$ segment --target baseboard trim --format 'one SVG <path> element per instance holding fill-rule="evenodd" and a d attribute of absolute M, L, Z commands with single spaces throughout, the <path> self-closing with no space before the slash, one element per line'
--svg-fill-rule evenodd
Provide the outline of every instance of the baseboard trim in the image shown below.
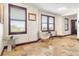
<path fill-rule="evenodd" d="M 73 34 L 67 34 L 69 35 L 63 35 L 65 36 L 69 36 Z"/>
<path fill-rule="evenodd" d="M 70 36 L 72 34 L 67 34 L 69 35 L 58 35 L 53 37 L 61 37 Z"/>
<path fill-rule="evenodd" d="M 39 39 L 35 41 L 28 42 L 17 44 L 15 45 L 18 46 L 28 44 L 35 43 L 39 41 Z"/>
<path fill-rule="evenodd" d="M 35 41 L 28 42 L 17 44 L 15 45 L 18 46 L 28 44 L 35 43 L 39 41 L 41 39 L 39 39 Z M 6 46 L 5 45 L 2 51 L 1 56 L 3 56 L 4 49 L 6 49 L 8 47 Z"/>

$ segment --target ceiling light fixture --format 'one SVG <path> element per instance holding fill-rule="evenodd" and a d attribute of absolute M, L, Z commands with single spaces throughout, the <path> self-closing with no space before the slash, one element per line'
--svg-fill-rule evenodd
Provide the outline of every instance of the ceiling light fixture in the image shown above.
<path fill-rule="evenodd" d="M 67 9 L 66 7 L 61 7 L 63 8 L 58 8 L 58 11 L 68 10 Z"/>

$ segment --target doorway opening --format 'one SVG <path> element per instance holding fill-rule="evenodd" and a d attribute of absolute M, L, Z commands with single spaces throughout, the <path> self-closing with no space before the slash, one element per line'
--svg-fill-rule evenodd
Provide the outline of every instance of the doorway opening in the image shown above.
<path fill-rule="evenodd" d="M 71 20 L 71 35 L 76 35 L 77 33 L 77 20 Z"/>
<path fill-rule="evenodd" d="M 71 14 L 73 15 L 69 15 L 65 16 L 70 20 L 68 21 L 69 25 L 68 24 L 69 30 L 65 32 L 67 32 L 67 33 L 72 35 L 77 36 L 77 14 Z"/>

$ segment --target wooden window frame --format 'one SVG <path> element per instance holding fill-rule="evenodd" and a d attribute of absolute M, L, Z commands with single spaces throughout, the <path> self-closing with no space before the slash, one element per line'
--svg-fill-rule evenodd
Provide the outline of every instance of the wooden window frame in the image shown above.
<path fill-rule="evenodd" d="M 27 32 L 27 9 L 23 7 L 10 4 L 8 5 L 9 11 L 8 9 L 9 18 L 9 22 L 8 20 L 9 24 L 8 23 L 9 26 L 9 35 L 18 34 L 26 34 Z M 11 22 L 10 18 L 11 14 L 10 16 L 11 11 L 10 8 L 12 7 L 17 8 L 25 10 L 25 31 L 21 32 L 11 32 Z"/>
<path fill-rule="evenodd" d="M 41 31 L 43 32 L 54 31 L 55 31 L 55 17 L 47 15 L 41 14 Z M 42 30 L 42 16 L 47 16 L 47 30 Z M 49 21 L 49 17 L 52 17 L 54 22 L 53 23 L 53 30 L 49 30 L 49 23 L 50 25 Z"/>

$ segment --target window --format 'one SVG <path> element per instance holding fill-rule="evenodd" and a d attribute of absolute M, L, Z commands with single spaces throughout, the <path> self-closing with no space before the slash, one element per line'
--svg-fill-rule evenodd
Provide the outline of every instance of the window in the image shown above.
<path fill-rule="evenodd" d="M 26 8 L 13 5 L 9 4 L 9 34 L 22 34 L 26 33 Z"/>
<path fill-rule="evenodd" d="M 65 18 L 65 31 L 69 30 L 69 19 L 67 18 Z"/>
<path fill-rule="evenodd" d="M 42 16 L 42 29 L 43 31 L 47 31 L 47 17 L 46 16 Z"/>
<path fill-rule="evenodd" d="M 49 17 L 49 22 L 48 20 L 49 24 L 48 22 L 49 27 L 48 25 L 49 28 L 48 29 L 52 31 L 53 30 L 55 30 L 55 23 L 54 25 L 55 22 L 54 17 Z"/>
<path fill-rule="evenodd" d="M 44 15 L 40 15 L 42 16 L 42 25 L 41 23 L 42 26 L 41 27 L 42 31 L 54 31 L 55 29 L 55 18 L 51 16 Z"/>

